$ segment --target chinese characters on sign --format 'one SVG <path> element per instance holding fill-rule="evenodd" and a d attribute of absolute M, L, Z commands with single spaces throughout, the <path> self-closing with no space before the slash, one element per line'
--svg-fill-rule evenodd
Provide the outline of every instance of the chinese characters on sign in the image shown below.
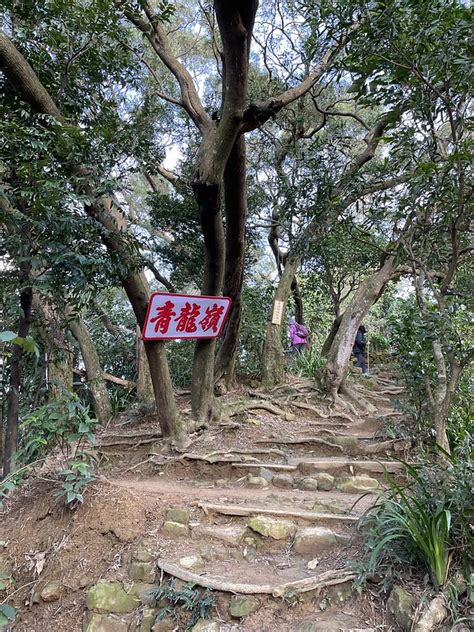
<path fill-rule="evenodd" d="M 213 297 L 160 293 L 155 293 L 151 296 L 142 336 L 144 340 L 161 340 L 183 338 L 195 339 L 200 338 L 215 338 L 220 334 L 232 300 L 225 297 Z"/>

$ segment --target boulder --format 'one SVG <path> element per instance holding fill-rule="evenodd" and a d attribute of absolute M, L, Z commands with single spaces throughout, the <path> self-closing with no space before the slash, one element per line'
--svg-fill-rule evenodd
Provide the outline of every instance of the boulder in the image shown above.
<path fill-rule="evenodd" d="M 408 632 L 412 629 L 414 607 L 415 605 L 414 599 L 405 589 L 398 585 L 395 585 L 390 594 L 387 603 L 387 609 L 394 617 L 399 626 L 406 632 Z"/>
<path fill-rule="evenodd" d="M 446 607 L 446 603 L 443 595 L 437 595 L 428 605 L 425 609 L 422 615 L 414 627 L 414 632 L 427 632 L 438 629 L 438 625 L 442 623 L 448 615 L 448 611 Z"/>
<path fill-rule="evenodd" d="M 254 612 L 258 609 L 260 604 L 259 600 L 254 597 L 250 596 L 234 596 L 230 603 L 229 611 L 231 616 L 235 618 L 241 618 L 246 616 Z"/>
<path fill-rule="evenodd" d="M 262 488 L 264 488 L 268 486 L 268 482 L 265 478 L 258 476 L 248 475 L 246 480 L 249 487 Z"/>
<path fill-rule="evenodd" d="M 51 602 L 59 600 L 61 596 L 62 591 L 62 587 L 60 581 L 51 581 L 46 584 L 41 591 L 40 595 L 42 600 L 45 602 Z"/>
<path fill-rule="evenodd" d="M 130 579 L 134 581 L 147 583 L 152 584 L 155 580 L 155 566 L 153 562 L 145 562 L 131 561 L 128 567 L 128 574 Z"/>
<path fill-rule="evenodd" d="M 189 523 L 190 517 L 190 511 L 186 508 L 170 508 L 166 513 L 165 520 L 177 523 L 185 524 L 185 525 Z"/>
<path fill-rule="evenodd" d="M 294 481 L 292 476 L 288 474 L 275 474 L 272 479 L 272 485 L 279 488 L 288 489 L 292 489 Z"/>
<path fill-rule="evenodd" d="M 216 526 L 198 525 L 192 529 L 192 534 L 207 540 L 218 540 L 223 542 L 229 546 L 233 546 L 234 547 L 239 546 L 245 534 L 246 527 L 235 526 L 223 527 Z"/>
<path fill-rule="evenodd" d="M 308 477 L 304 477 L 306 478 L 299 479 L 297 482 L 297 487 L 300 489 L 310 491 L 316 491 L 318 488 L 318 482 L 316 478 Z"/>
<path fill-rule="evenodd" d="M 145 605 L 150 606 L 154 605 L 155 598 L 151 595 L 151 590 L 156 590 L 160 587 L 158 584 L 139 582 L 135 582 L 124 586 L 126 593 L 138 599 L 140 603 Z"/>
<path fill-rule="evenodd" d="M 86 613 L 86 614 L 83 626 L 83 632 L 134 632 L 137 630 L 135 622 L 133 617 L 121 617 L 111 614 Z"/>
<path fill-rule="evenodd" d="M 204 568 L 204 559 L 200 556 L 193 555 L 191 556 L 187 556 L 179 559 L 179 564 L 184 568 L 194 570 L 198 570 Z"/>
<path fill-rule="evenodd" d="M 307 527 L 298 529 L 295 537 L 294 546 L 294 551 L 299 554 L 304 555 L 317 555 L 334 547 L 338 544 L 339 538 L 331 529 L 324 527 Z"/>
<path fill-rule="evenodd" d="M 334 486 L 335 479 L 331 474 L 322 472 L 314 474 L 312 478 L 316 480 L 318 484 L 318 489 L 323 491 L 327 491 L 331 490 Z"/>
<path fill-rule="evenodd" d="M 132 553 L 132 560 L 139 562 L 152 562 L 158 557 L 159 553 L 155 544 L 147 540 L 143 540 L 134 550 Z"/>
<path fill-rule="evenodd" d="M 161 529 L 162 534 L 172 538 L 179 537 L 183 537 L 188 536 L 189 532 L 188 526 L 179 522 L 167 520 L 164 523 Z"/>
<path fill-rule="evenodd" d="M 255 516 L 249 520 L 248 525 L 250 529 L 266 537 L 270 537 L 276 540 L 284 539 L 294 534 L 296 529 L 295 524 L 289 521 L 283 520 L 277 520 L 267 516 Z"/>
<path fill-rule="evenodd" d="M 153 608 L 145 608 L 142 612 L 141 620 L 139 630 L 139 632 L 151 632 L 155 620 L 157 615 L 158 610 Z"/>
<path fill-rule="evenodd" d="M 126 593 L 121 584 L 107 581 L 100 581 L 90 588 L 87 594 L 87 606 L 90 610 L 94 610 L 100 613 L 113 613 L 117 614 L 130 613 L 139 606 L 139 600 L 134 596 Z"/>
<path fill-rule="evenodd" d="M 176 623 L 173 619 L 169 618 L 165 618 L 154 624 L 151 629 L 151 632 L 173 632 L 176 628 Z"/>
<path fill-rule="evenodd" d="M 212 621 L 200 620 L 196 625 L 191 628 L 191 632 L 220 632 L 221 628 L 220 622 L 216 621 Z"/>
<path fill-rule="evenodd" d="M 379 487 L 379 481 L 366 475 L 357 475 L 355 476 L 345 477 L 338 480 L 336 486 L 339 491 L 348 493 L 367 492 L 375 492 Z"/>

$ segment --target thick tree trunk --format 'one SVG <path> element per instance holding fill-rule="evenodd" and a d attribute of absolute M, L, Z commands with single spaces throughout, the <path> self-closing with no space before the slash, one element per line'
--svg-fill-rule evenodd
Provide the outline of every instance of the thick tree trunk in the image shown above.
<path fill-rule="evenodd" d="M 147 359 L 145 347 L 141 337 L 141 333 L 137 324 L 136 355 L 136 374 L 137 372 L 136 384 L 137 402 L 148 405 L 154 403 L 154 399 L 153 384 Z"/>
<path fill-rule="evenodd" d="M 327 357 L 328 354 L 338 330 L 342 319 L 342 315 L 338 315 L 335 319 L 332 324 L 331 329 L 322 347 L 321 352 L 321 357 Z"/>
<path fill-rule="evenodd" d="M 9 391 L 7 398 L 7 415 L 3 455 L 3 479 L 15 470 L 15 457 L 18 447 L 18 439 L 19 395 L 21 386 L 22 374 L 22 359 L 24 351 L 22 347 L 18 345 L 13 345 L 10 369 Z M 20 305 L 21 311 L 18 324 L 18 337 L 26 337 L 29 332 L 31 321 L 32 287 L 27 287 L 20 292 Z"/>
<path fill-rule="evenodd" d="M 243 280 L 245 247 L 245 227 L 247 211 L 246 168 L 246 152 L 244 136 L 240 136 L 235 143 L 224 172 L 224 204 L 226 223 L 225 251 L 224 294 L 232 299 L 232 304 L 224 330 L 222 342 L 216 358 L 215 377 L 216 381 L 223 378 L 228 389 L 232 386 L 234 379 L 235 356 L 240 328 L 241 316 L 241 296 Z"/>
<path fill-rule="evenodd" d="M 388 282 L 394 277 L 395 263 L 395 256 L 389 256 L 381 268 L 375 273 L 363 280 L 343 314 L 327 355 L 326 365 L 322 372 L 322 383 L 324 390 L 335 398 L 346 377 L 349 362 L 358 328 L 369 311 L 379 298 Z"/>
<path fill-rule="evenodd" d="M 38 318 L 38 330 L 43 341 L 46 360 L 48 397 L 48 401 L 57 401 L 62 399 L 66 393 L 72 392 L 73 384 L 73 352 L 66 335 L 63 315 L 59 313 L 57 307 L 46 297 L 33 293 L 33 305 Z"/>
<path fill-rule="evenodd" d="M 285 366 L 283 350 L 281 339 L 281 327 L 286 325 L 286 319 L 285 317 L 287 304 L 291 293 L 292 283 L 301 261 L 300 257 L 291 257 L 290 255 L 287 259 L 275 293 L 269 323 L 268 321 L 262 356 L 262 382 L 266 387 L 270 387 L 282 382 L 285 378 Z M 272 317 L 277 301 L 282 302 L 282 318 L 280 324 L 272 323 Z"/>
<path fill-rule="evenodd" d="M 86 372 L 87 382 L 91 395 L 93 408 L 96 416 L 101 424 L 106 424 L 110 419 L 112 415 L 112 409 L 108 390 L 104 378 L 99 356 L 97 350 L 84 322 L 81 318 L 76 317 L 70 307 L 66 306 L 65 313 L 69 329 L 79 345 Z"/>

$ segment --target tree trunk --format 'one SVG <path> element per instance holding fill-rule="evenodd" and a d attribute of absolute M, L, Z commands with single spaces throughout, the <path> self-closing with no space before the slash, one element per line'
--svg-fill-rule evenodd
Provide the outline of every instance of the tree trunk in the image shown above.
<path fill-rule="evenodd" d="M 299 285 L 295 276 L 292 282 L 291 287 L 291 291 L 293 298 L 295 309 L 295 319 L 298 324 L 304 325 L 304 307 Z"/>
<path fill-rule="evenodd" d="M 83 320 L 75 316 L 71 308 L 67 305 L 65 310 L 68 326 L 72 334 L 79 344 L 82 358 L 84 363 L 87 379 L 87 383 L 91 394 L 93 407 L 96 416 L 101 424 L 106 424 L 112 416 L 112 410 L 108 390 L 104 378 L 99 356 L 94 343 Z"/>
<path fill-rule="evenodd" d="M 154 398 L 153 385 L 152 381 L 144 344 L 141 338 L 141 334 L 140 329 L 137 324 L 136 353 L 136 374 L 137 372 L 136 387 L 137 399 L 139 403 L 149 405 L 154 403 Z"/>
<path fill-rule="evenodd" d="M 38 317 L 38 330 L 43 341 L 46 359 L 48 398 L 49 402 L 61 400 L 66 392 L 72 392 L 73 384 L 73 352 L 64 330 L 64 320 L 63 315 L 59 313 L 57 307 L 46 297 L 33 293 L 33 305 Z"/>
<path fill-rule="evenodd" d="M 13 345 L 10 369 L 9 391 L 7 398 L 7 415 L 3 455 L 3 479 L 15 470 L 15 455 L 18 449 L 19 403 L 19 395 L 21 386 L 22 374 L 22 359 L 24 351 L 22 347 L 18 345 Z M 31 322 L 32 288 L 28 287 L 21 291 L 20 296 L 20 306 L 21 310 L 18 325 L 18 336 L 23 338 L 27 336 L 29 332 Z M 25 275 L 28 276 L 28 272 L 24 272 L 22 282 L 26 280 Z"/>
<path fill-rule="evenodd" d="M 281 327 L 286 325 L 286 308 L 291 292 L 292 283 L 301 261 L 300 257 L 294 256 L 287 259 L 275 293 L 269 323 L 268 321 L 262 356 L 262 382 L 266 387 L 270 387 L 282 382 L 285 378 L 285 364 L 282 344 L 281 339 Z M 277 301 L 283 302 L 282 317 L 280 324 L 272 323 L 272 317 Z"/>
<path fill-rule="evenodd" d="M 342 319 L 342 315 L 338 315 L 335 319 L 332 324 L 331 329 L 322 347 L 321 352 L 321 357 L 327 357 L 328 354 L 338 330 Z"/>
<path fill-rule="evenodd" d="M 376 272 L 363 280 L 343 314 L 338 328 L 328 352 L 326 365 L 322 371 L 322 385 L 326 392 L 336 398 L 338 392 L 345 379 L 357 331 L 364 318 L 379 298 L 388 282 L 394 277 L 395 261 L 395 256 L 388 256 L 382 267 Z"/>
<path fill-rule="evenodd" d="M 224 204 L 226 223 L 224 289 L 224 295 L 232 298 L 232 304 L 224 330 L 222 342 L 216 358 L 215 381 L 223 378 L 228 389 L 233 385 L 234 377 L 235 355 L 238 341 L 241 319 L 241 296 L 243 280 L 245 247 L 245 227 L 247 211 L 246 168 L 246 159 L 245 136 L 240 136 L 235 143 L 224 172 Z"/>

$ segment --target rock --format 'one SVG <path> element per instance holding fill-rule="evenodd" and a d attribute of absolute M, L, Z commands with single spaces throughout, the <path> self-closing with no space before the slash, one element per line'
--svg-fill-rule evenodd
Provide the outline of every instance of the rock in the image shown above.
<path fill-rule="evenodd" d="M 87 594 L 87 607 L 91 610 L 95 610 L 101 613 L 114 613 L 119 614 L 132 612 L 139 604 L 139 600 L 135 597 L 126 593 L 121 584 L 107 581 L 100 581 L 90 588 Z"/>
<path fill-rule="evenodd" d="M 137 628 L 134 620 L 130 617 L 121 617 L 111 614 L 86 613 L 86 615 L 83 627 L 83 632 L 135 632 Z"/>
<path fill-rule="evenodd" d="M 192 556 L 187 556 L 180 559 L 179 563 L 183 568 L 195 570 L 202 569 L 204 566 L 204 560 L 199 556 L 194 555 Z"/>
<path fill-rule="evenodd" d="M 411 630 L 413 621 L 414 601 L 413 597 L 399 585 L 395 585 L 392 590 L 387 601 L 387 608 L 390 613 L 393 614 L 395 619 L 398 624 L 405 632 L 409 632 Z"/>
<path fill-rule="evenodd" d="M 248 562 L 250 562 L 254 560 L 257 556 L 257 551 L 255 547 L 251 546 L 247 546 L 244 548 L 243 555 L 244 559 Z"/>
<path fill-rule="evenodd" d="M 158 551 L 154 544 L 148 541 L 144 540 L 137 547 L 132 553 L 132 560 L 139 562 L 151 562 L 155 560 L 158 556 Z"/>
<path fill-rule="evenodd" d="M 160 587 L 158 584 L 138 582 L 134 582 L 129 585 L 124 586 L 126 593 L 138 599 L 140 603 L 145 605 L 150 606 L 154 605 L 155 598 L 151 595 L 151 590 L 156 590 Z"/>
<path fill-rule="evenodd" d="M 451 628 L 450 632 L 470 632 L 470 630 L 469 628 L 466 624 L 462 623 L 458 623 Z"/>
<path fill-rule="evenodd" d="M 322 472 L 323 473 L 316 473 L 312 478 L 316 480 L 318 484 L 318 489 L 324 491 L 328 491 L 332 489 L 334 485 L 335 479 L 331 474 Z"/>
<path fill-rule="evenodd" d="M 234 596 L 230 603 L 229 611 L 231 616 L 235 618 L 239 618 L 244 617 L 254 612 L 259 608 L 260 602 L 255 597 L 249 596 Z"/>
<path fill-rule="evenodd" d="M 275 487 L 279 488 L 288 489 L 292 488 L 294 483 L 292 475 L 287 474 L 275 474 L 272 479 L 272 483 Z"/>
<path fill-rule="evenodd" d="M 429 632 L 432 630 L 438 629 L 436 626 L 443 622 L 448 615 L 447 609 L 445 605 L 445 601 L 443 595 L 439 595 L 431 601 L 414 627 L 414 632 Z"/>
<path fill-rule="evenodd" d="M 270 537 L 276 540 L 284 539 L 295 533 L 296 527 L 292 522 L 284 520 L 277 520 L 267 516 L 255 516 L 249 520 L 248 525 L 250 529 L 266 537 Z"/>
<path fill-rule="evenodd" d="M 146 608 L 142 610 L 141 624 L 140 622 L 139 632 L 151 632 L 158 610 L 153 608 Z"/>
<path fill-rule="evenodd" d="M 169 618 L 165 618 L 160 621 L 155 623 L 151 628 L 151 632 L 173 632 L 176 628 L 176 623 L 173 619 Z"/>
<path fill-rule="evenodd" d="M 246 527 L 233 526 L 225 527 L 200 525 L 192 529 L 192 534 L 205 539 L 219 540 L 230 546 L 239 546 L 245 534 Z"/>
<path fill-rule="evenodd" d="M 186 508 L 170 508 L 166 513 L 165 521 L 169 521 L 184 524 L 188 524 L 190 519 L 190 511 Z"/>
<path fill-rule="evenodd" d="M 259 477 L 263 478 L 269 482 L 271 482 L 273 478 L 274 474 L 272 471 L 267 468 L 263 467 L 259 467 Z"/>
<path fill-rule="evenodd" d="M 205 543 L 200 546 L 200 553 L 203 559 L 209 561 L 221 560 L 228 559 L 229 555 L 226 547 L 221 544 L 217 544 Z"/>
<path fill-rule="evenodd" d="M 42 600 L 46 602 L 51 602 L 59 600 L 61 596 L 62 591 L 62 587 L 59 581 L 51 581 L 46 584 L 41 591 L 40 595 Z"/>
<path fill-rule="evenodd" d="M 338 538 L 332 530 L 325 527 L 309 527 L 298 529 L 294 543 L 294 551 L 299 554 L 306 555 L 306 554 L 315 555 L 332 548 L 338 544 Z"/>
<path fill-rule="evenodd" d="M 297 487 L 300 489 L 310 491 L 316 491 L 318 488 L 318 482 L 315 478 L 309 477 L 304 477 L 306 478 L 299 479 L 297 482 Z"/>
<path fill-rule="evenodd" d="M 191 628 L 191 632 L 220 632 L 221 628 L 220 622 L 216 621 L 212 621 L 200 620 L 196 625 Z"/>
<path fill-rule="evenodd" d="M 155 564 L 152 562 L 144 562 L 132 561 L 128 567 L 128 572 L 129 578 L 135 581 L 147 583 L 152 584 L 155 580 Z"/>
<path fill-rule="evenodd" d="M 318 564 L 319 564 L 319 560 L 316 558 L 314 558 L 307 563 L 307 566 L 308 570 L 315 570 Z"/>
<path fill-rule="evenodd" d="M 336 585 L 327 587 L 327 595 L 331 603 L 342 603 L 351 598 L 352 594 L 352 582 L 346 582 Z"/>
<path fill-rule="evenodd" d="M 352 448 L 358 446 L 358 441 L 357 437 L 349 436 L 332 436 L 330 440 L 331 442 L 344 448 Z"/>
<path fill-rule="evenodd" d="M 336 486 L 339 491 L 350 493 L 365 492 L 376 491 L 379 487 L 379 481 L 366 475 L 357 475 L 355 476 L 342 478 L 338 480 Z"/>
<path fill-rule="evenodd" d="M 188 536 L 189 532 L 188 526 L 179 522 L 172 521 L 166 520 L 161 529 L 161 533 L 168 536 L 173 538 L 176 537 L 181 537 Z"/>
<path fill-rule="evenodd" d="M 264 488 L 268 486 L 268 482 L 265 478 L 258 476 L 248 475 L 246 481 L 247 479 L 247 484 L 249 487 Z"/>

